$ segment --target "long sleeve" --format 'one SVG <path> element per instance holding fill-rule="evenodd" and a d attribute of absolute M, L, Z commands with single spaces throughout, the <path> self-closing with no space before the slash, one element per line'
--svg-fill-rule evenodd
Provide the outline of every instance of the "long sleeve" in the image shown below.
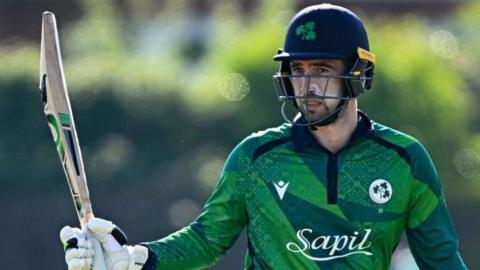
<path fill-rule="evenodd" d="M 430 157 L 424 148 L 419 144 L 414 147 L 412 158 L 412 173 L 415 179 L 413 186 L 412 184 L 410 210 L 406 232 L 410 248 L 415 259 L 420 269 L 443 269 L 447 270 L 467 269 L 458 251 L 458 241 L 447 207 L 442 189 L 437 172 Z"/>
<path fill-rule="evenodd" d="M 233 244 L 238 237 L 247 222 L 247 217 L 245 203 L 245 178 L 242 171 L 247 165 L 248 159 L 242 155 L 241 147 L 237 146 L 227 160 L 217 185 L 198 218 L 188 226 L 162 239 L 144 244 L 150 251 L 149 262 L 144 268 L 148 270 L 155 269 L 168 270 L 173 269 L 177 270 L 200 269 L 213 265 L 220 259 Z"/>

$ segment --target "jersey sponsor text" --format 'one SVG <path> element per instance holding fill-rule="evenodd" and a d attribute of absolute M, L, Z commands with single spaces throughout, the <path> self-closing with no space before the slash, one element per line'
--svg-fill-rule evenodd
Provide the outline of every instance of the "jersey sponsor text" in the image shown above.
<path fill-rule="evenodd" d="M 286 248 L 293 253 L 299 253 L 311 260 L 316 261 L 326 261 L 345 257 L 357 254 L 361 254 L 369 256 L 374 254 L 365 250 L 370 247 L 371 242 L 367 242 L 372 229 L 365 229 L 365 234 L 361 240 L 358 237 L 359 233 L 356 231 L 351 235 L 318 236 L 310 241 L 306 234 L 312 235 L 313 230 L 308 228 L 297 230 L 297 237 L 301 244 L 299 244 L 292 242 L 287 243 Z M 320 249 L 328 251 L 328 256 L 322 257 L 315 257 L 310 255 L 308 251 L 313 250 L 318 250 Z M 346 249 L 347 253 L 338 254 L 339 251 L 344 251 Z"/>

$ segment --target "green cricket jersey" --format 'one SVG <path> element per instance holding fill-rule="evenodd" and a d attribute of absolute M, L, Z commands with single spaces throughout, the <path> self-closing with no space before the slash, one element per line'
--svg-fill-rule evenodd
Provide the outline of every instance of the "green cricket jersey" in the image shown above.
<path fill-rule="evenodd" d="M 369 120 L 365 114 L 359 112 L 359 123 L 348 145 L 334 155 L 317 143 L 308 127 L 286 124 L 253 134 L 242 141 L 232 152 L 226 162 L 218 184 L 199 217 L 187 227 L 160 240 L 144 243 L 149 249 L 149 258 L 144 269 L 172 270 L 201 269 L 215 264 L 229 249 L 246 226 L 248 236 L 248 247 L 244 269 L 280 270 L 305 269 L 362 269 L 371 270 L 389 269 L 392 254 L 400 240 L 402 233 L 406 232 L 411 250 L 420 269 L 467 269 L 458 252 L 458 242 L 452 225 L 436 170 L 427 152 L 419 142 L 410 136 Z"/>

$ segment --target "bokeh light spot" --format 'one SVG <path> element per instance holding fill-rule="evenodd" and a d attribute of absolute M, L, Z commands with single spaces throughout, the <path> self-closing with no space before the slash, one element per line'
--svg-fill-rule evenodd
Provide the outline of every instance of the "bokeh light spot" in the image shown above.
<path fill-rule="evenodd" d="M 455 57 L 458 53 L 459 49 L 457 38 L 449 31 L 443 30 L 433 32 L 430 36 L 430 45 L 436 54 L 442 57 L 447 58 L 451 58 Z"/>
<path fill-rule="evenodd" d="M 194 218 L 198 215 L 200 211 L 200 207 L 197 203 L 190 199 L 180 199 L 173 204 L 170 208 L 168 212 L 170 221 L 176 228 L 180 228 L 185 226 L 191 222 L 192 222 Z"/>
<path fill-rule="evenodd" d="M 206 162 L 202 164 L 198 172 L 198 176 L 202 184 L 205 188 L 205 189 L 210 190 L 214 187 L 218 180 L 218 178 L 223 167 L 224 163 L 224 161 L 220 158 L 215 157 L 206 161 Z"/>
<path fill-rule="evenodd" d="M 236 73 L 231 73 L 224 78 L 219 84 L 220 94 L 225 98 L 230 101 L 239 101 L 243 99 L 249 92 L 250 88 L 248 80 L 242 74 Z"/>
<path fill-rule="evenodd" d="M 459 174 L 467 178 L 471 178 L 480 177 L 480 156 L 475 152 L 471 150 L 467 149 L 463 149 L 458 151 L 454 159 L 455 166 Z"/>

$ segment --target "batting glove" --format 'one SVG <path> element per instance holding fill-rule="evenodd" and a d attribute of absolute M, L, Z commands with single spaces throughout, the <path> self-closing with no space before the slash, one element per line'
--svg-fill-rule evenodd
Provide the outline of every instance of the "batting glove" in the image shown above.
<path fill-rule="evenodd" d="M 69 226 L 65 226 L 60 233 L 60 237 L 65 249 L 65 259 L 69 270 L 105 270 L 106 268 L 101 247 L 99 241 L 92 237 L 87 237 L 88 233 L 77 228 L 73 228 Z"/>
<path fill-rule="evenodd" d="M 125 245 L 126 241 L 125 234 L 111 222 L 100 218 L 93 218 L 87 222 L 86 227 L 89 233 L 100 242 L 102 248 L 104 260 L 106 266 L 106 270 L 141 270 L 148 258 L 148 250 L 146 247 L 138 245 L 133 246 Z"/>

